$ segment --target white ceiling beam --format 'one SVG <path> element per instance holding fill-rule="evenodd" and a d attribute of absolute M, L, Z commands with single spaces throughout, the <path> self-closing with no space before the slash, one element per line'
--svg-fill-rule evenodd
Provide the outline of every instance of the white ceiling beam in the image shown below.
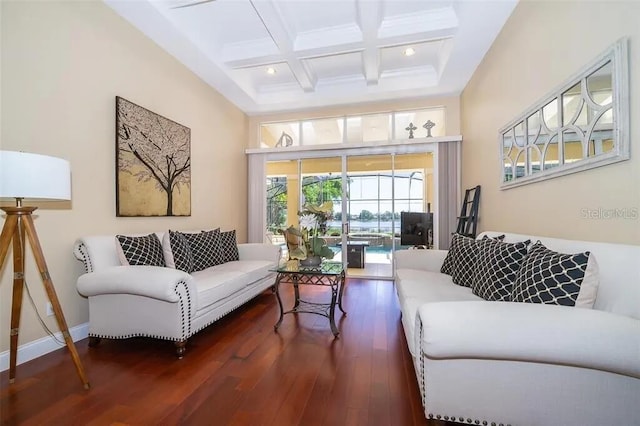
<path fill-rule="evenodd" d="M 382 13 L 381 8 L 381 2 L 375 2 L 364 0 L 358 0 L 356 4 L 356 12 L 357 20 L 363 34 L 364 45 L 363 56 L 363 65 L 365 78 L 368 85 L 377 85 L 379 81 L 380 71 L 380 63 L 379 50 L 376 44 L 378 30 L 381 22 Z"/>
<path fill-rule="evenodd" d="M 431 32 L 423 32 L 411 37 L 405 36 L 399 36 L 375 41 L 375 47 L 378 50 L 387 47 L 440 40 L 453 38 L 456 31 L 448 30 L 438 30 Z M 306 59 L 357 52 L 366 50 L 364 42 L 349 42 L 338 46 L 334 45 L 311 48 L 295 51 L 297 57 L 303 60 Z M 262 54 L 262 55 L 236 59 L 224 60 L 225 65 L 233 69 L 267 65 L 286 61 L 286 57 L 280 54 Z"/>
<path fill-rule="evenodd" d="M 302 60 L 326 56 L 330 56 L 360 51 L 364 48 L 362 42 L 350 42 L 337 46 L 325 46 L 301 50 L 296 51 L 296 56 Z M 256 66 L 260 66 L 285 61 L 285 57 L 281 55 L 273 55 L 265 54 L 263 55 L 225 61 L 225 64 L 231 68 L 246 68 Z"/>
<path fill-rule="evenodd" d="M 441 30 L 450 30 L 455 31 L 459 25 L 458 17 L 453 7 L 443 7 L 445 8 L 427 10 L 410 14 L 388 17 L 381 22 L 379 31 L 376 35 L 381 39 L 399 36 L 411 35 L 423 32 L 429 32 Z"/>
<path fill-rule="evenodd" d="M 317 81 L 316 77 L 310 71 L 294 53 L 294 48 L 290 32 L 285 25 L 283 19 L 272 1 L 260 0 L 250 0 L 254 9 L 264 24 L 271 37 L 282 53 L 283 60 L 287 62 L 293 74 L 303 90 L 306 92 L 314 92 Z"/>

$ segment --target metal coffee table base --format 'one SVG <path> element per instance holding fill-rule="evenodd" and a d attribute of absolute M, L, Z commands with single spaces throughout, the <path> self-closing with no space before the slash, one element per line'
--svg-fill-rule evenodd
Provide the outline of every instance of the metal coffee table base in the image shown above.
<path fill-rule="evenodd" d="M 297 272 L 278 272 L 275 284 L 275 292 L 278 302 L 280 313 L 279 319 L 273 329 L 277 331 L 283 320 L 284 314 L 297 313 L 309 313 L 323 316 L 329 318 L 331 330 L 334 336 L 338 339 L 340 333 L 337 328 L 335 322 L 335 311 L 336 305 L 345 316 L 346 314 L 342 306 L 342 298 L 345 276 L 344 271 L 338 275 L 329 275 L 315 274 L 307 272 L 303 273 Z M 307 301 L 300 298 L 299 285 L 318 285 L 331 287 L 331 303 L 320 303 Z M 289 282 L 294 285 L 295 300 L 292 310 L 284 311 L 279 290 L 281 282 Z"/>

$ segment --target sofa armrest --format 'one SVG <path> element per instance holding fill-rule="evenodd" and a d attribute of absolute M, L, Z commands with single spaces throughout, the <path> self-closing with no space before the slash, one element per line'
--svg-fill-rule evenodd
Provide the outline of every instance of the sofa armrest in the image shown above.
<path fill-rule="evenodd" d="M 262 243 L 244 243 L 238 245 L 239 256 L 240 260 L 266 260 L 271 261 L 277 264 L 281 255 L 281 247 L 277 245 Z"/>
<path fill-rule="evenodd" d="M 85 272 L 94 272 L 106 268 L 121 265 L 119 260 L 116 248 L 117 241 L 114 235 L 102 235 L 100 236 L 90 236 L 81 238 L 76 241 L 74 245 L 73 252 L 74 256 L 80 261 L 84 263 Z"/>
<path fill-rule="evenodd" d="M 602 370 L 640 378 L 640 320 L 603 311 L 561 306 L 537 304 L 481 301 L 477 302 L 449 302 L 429 303 L 420 307 L 418 313 L 423 325 L 422 350 L 427 357 L 437 359 L 469 358 L 507 360 L 567 365 Z"/>
<path fill-rule="evenodd" d="M 176 269 L 152 266 L 116 266 L 101 271 L 88 273 L 80 276 L 77 282 L 77 288 L 80 294 L 86 297 L 108 294 L 129 294 L 148 297 L 168 302 L 177 303 L 180 298 L 178 288 L 182 284 L 186 289 L 193 305 L 196 305 L 197 293 L 195 289 L 192 276 L 185 272 Z"/>
<path fill-rule="evenodd" d="M 395 252 L 395 269 L 413 269 L 439 272 L 446 256 L 448 252 L 447 250 L 431 250 L 433 249 L 423 250 L 418 249 L 414 250 L 400 250 Z"/>

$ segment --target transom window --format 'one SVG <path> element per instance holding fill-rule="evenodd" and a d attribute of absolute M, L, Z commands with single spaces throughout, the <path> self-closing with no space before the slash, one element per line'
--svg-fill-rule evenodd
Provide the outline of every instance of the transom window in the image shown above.
<path fill-rule="evenodd" d="M 260 123 L 260 148 L 269 148 L 364 143 L 374 143 L 396 141 L 404 141 L 408 139 L 427 140 L 431 137 L 446 136 L 445 117 L 445 109 L 441 107 L 416 110 L 387 112 L 371 114 L 310 119 L 269 123 Z"/>

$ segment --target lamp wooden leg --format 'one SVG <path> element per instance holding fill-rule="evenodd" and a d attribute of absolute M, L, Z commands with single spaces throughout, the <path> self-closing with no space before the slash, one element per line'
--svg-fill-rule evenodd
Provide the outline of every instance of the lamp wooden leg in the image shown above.
<path fill-rule="evenodd" d="M 14 274 L 13 295 L 11 321 L 10 340 L 10 357 L 9 380 L 12 384 L 15 377 L 15 370 L 17 355 L 17 348 L 18 334 L 17 330 L 19 326 L 20 312 L 22 296 L 22 279 L 18 288 L 16 280 L 16 265 L 19 265 L 21 271 L 25 270 L 23 268 L 22 254 L 21 250 L 16 250 L 16 240 L 19 236 L 17 227 L 18 217 L 13 215 L 8 215 L 4 224 L 0 238 L 0 269 L 4 263 L 12 239 L 14 239 Z M 20 298 L 16 299 L 16 293 L 19 293 Z"/>
<path fill-rule="evenodd" d="M 17 226 L 17 222 L 18 218 L 14 215 L 7 215 L 2 231 L 0 235 L 0 268 L 3 265 L 12 239 Z"/>
<path fill-rule="evenodd" d="M 22 302 L 23 298 L 24 278 L 24 249 L 25 237 L 24 228 L 19 226 L 15 228 L 13 236 L 13 269 L 14 273 L 13 282 L 12 309 L 11 314 L 10 345 L 10 355 L 9 382 L 14 384 L 16 371 L 17 355 L 20 321 Z"/>
<path fill-rule="evenodd" d="M 67 324 L 51 279 L 48 270 L 41 246 L 38 239 L 33 220 L 31 215 L 25 215 L 23 219 L 25 230 L 31 246 L 45 289 L 54 311 L 56 319 L 74 363 L 78 374 L 85 388 L 89 389 L 90 385 L 85 373 L 73 341 L 69 333 Z"/>

